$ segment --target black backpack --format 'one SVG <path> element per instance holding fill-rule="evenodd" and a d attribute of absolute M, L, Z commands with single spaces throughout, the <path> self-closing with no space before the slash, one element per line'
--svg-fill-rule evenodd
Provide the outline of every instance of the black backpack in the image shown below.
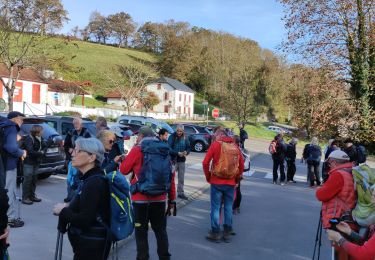
<path fill-rule="evenodd" d="M 357 162 L 360 163 L 365 163 L 367 158 L 367 152 L 365 147 L 361 145 L 359 145 L 356 147 L 357 157 Z"/>

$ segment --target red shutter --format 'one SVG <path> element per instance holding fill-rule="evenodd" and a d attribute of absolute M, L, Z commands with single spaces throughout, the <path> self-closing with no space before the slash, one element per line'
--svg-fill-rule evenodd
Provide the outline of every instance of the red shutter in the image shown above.
<path fill-rule="evenodd" d="M 0 98 L 3 98 L 3 85 L 1 81 L 0 82 Z"/>
<path fill-rule="evenodd" d="M 184 96 L 184 100 L 186 103 L 186 93 Z"/>
<path fill-rule="evenodd" d="M 168 92 L 165 92 L 164 96 L 164 100 L 168 100 Z"/>
<path fill-rule="evenodd" d="M 157 89 L 160 90 L 161 88 L 161 84 L 159 82 L 157 85 Z"/>
<path fill-rule="evenodd" d="M 191 114 L 191 108 L 189 106 L 188 111 L 189 117 Z"/>
<path fill-rule="evenodd" d="M 179 94 L 179 101 L 182 101 L 182 94 Z"/>
<path fill-rule="evenodd" d="M 164 113 L 169 113 L 169 107 L 170 106 L 166 105 L 164 107 Z"/>
<path fill-rule="evenodd" d="M 40 104 L 40 85 L 38 84 L 33 84 L 32 87 L 32 103 Z"/>
<path fill-rule="evenodd" d="M 16 86 L 13 97 L 13 101 L 16 102 L 22 102 L 23 100 L 23 83 L 21 82 L 16 82 L 15 85 Z"/>
<path fill-rule="evenodd" d="M 191 101 L 191 95 L 189 95 L 189 104 Z"/>

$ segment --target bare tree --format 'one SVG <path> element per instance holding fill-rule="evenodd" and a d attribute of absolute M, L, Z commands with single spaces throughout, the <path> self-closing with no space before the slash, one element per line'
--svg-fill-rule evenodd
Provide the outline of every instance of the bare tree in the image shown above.
<path fill-rule="evenodd" d="M 62 28 L 64 22 L 68 21 L 68 12 L 64 8 L 60 0 L 35 0 L 35 7 L 37 11 L 34 18 L 39 20 L 40 26 L 40 31 L 41 35 L 45 35 L 48 31 L 50 33 L 57 29 Z"/>
<path fill-rule="evenodd" d="M 130 15 L 124 12 L 120 12 L 112 15 L 109 15 L 107 19 L 108 21 L 108 26 L 111 33 L 117 40 L 118 42 L 118 47 L 125 46 L 126 48 L 128 44 L 128 40 L 129 36 L 133 34 L 136 26 Z"/>
<path fill-rule="evenodd" d="M 102 42 L 105 44 L 107 39 L 110 35 L 110 31 L 108 22 L 107 18 L 99 13 L 100 12 L 95 11 L 90 15 L 90 19 L 88 27 L 90 34 L 93 34 L 98 42 Z"/>

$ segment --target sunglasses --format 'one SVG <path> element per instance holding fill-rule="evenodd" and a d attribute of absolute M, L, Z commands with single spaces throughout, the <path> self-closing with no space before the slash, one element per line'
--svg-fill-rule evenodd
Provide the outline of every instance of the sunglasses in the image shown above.
<path fill-rule="evenodd" d="M 113 140 L 109 140 L 108 143 L 110 144 L 114 144 L 116 142 Z"/>

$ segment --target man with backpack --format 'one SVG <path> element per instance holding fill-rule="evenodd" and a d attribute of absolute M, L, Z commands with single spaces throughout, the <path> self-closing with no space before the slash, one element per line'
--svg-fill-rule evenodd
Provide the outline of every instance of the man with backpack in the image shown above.
<path fill-rule="evenodd" d="M 350 161 L 354 163 L 354 165 L 358 166 L 361 163 L 365 163 L 366 161 L 366 156 L 367 156 L 365 147 L 361 145 L 355 146 L 357 145 L 354 145 L 352 140 L 348 139 L 344 142 L 344 148 L 343 150 L 347 153 L 350 158 Z"/>
<path fill-rule="evenodd" d="M 294 181 L 294 176 L 296 171 L 296 167 L 295 163 L 296 157 L 296 146 L 298 139 L 296 138 L 292 138 L 292 139 L 288 145 L 287 146 L 285 159 L 287 163 L 287 181 L 289 182 L 296 183 L 295 179 Z"/>
<path fill-rule="evenodd" d="M 184 125 L 178 125 L 175 132 L 168 138 L 168 143 L 171 148 L 173 156 L 174 155 L 172 159 L 175 166 L 175 170 L 178 175 L 178 182 L 177 189 L 178 197 L 184 200 L 188 199 L 184 192 L 184 185 L 185 167 L 186 157 L 190 152 L 190 143 L 188 137 L 184 133 Z"/>
<path fill-rule="evenodd" d="M 240 132 L 240 147 L 243 148 L 244 148 L 245 140 L 248 139 L 248 135 L 246 131 L 244 129 L 244 124 L 240 124 L 239 126 Z"/>
<path fill-rule="evenodd" d="M 230 242 L 231 234 L 233 233 L 232 222 L 233 213 L 232 208 L 233 203 L 234 189 L 241 179 L 244 168 L 244 163 L 243 158 L 239 149 L 235 144 L 232 137 L 226 136 L 224 130 L 218 129 L 215 133 L 215 140 L 210 146 L 202 163 L 204 172 L 207 182 L 211 184 L 211 215 L 211 229 L 206 237 L 207 240 L 214 242 L 220 242 L 221 237 L 226 242 Z M 219 219 L 221 204 L 224 200 L 224 212 L 223 237 L 220 236 L 220 224 Z"/>
<path fill-rule="evenodd" d="M 286 146 L 283 139 L 283 133 L 279 133 L 279 134 L 275 136 L 274 140 L 271 143 L 269 149 L 270 154 L 271 152 L 273 163 L 273 184 L 277 184 L 278 176 L 278 168 L 280 171 L 280 185 L 285 185 L 285 170 L 284 163 L 286 150 Z"/>
<path fill-rule="evenodd" d="M 166 227 L 166 203 L 168 194 L 168 209 L 174 208 L 174 213 L 176 209 L 175 198 L 175 189 L 174 182 L 172 178 L 172 168 L 169 145 L 157 138 L 150 127 L 145 126 L 139 129 L 136 147 L 134 146 L 121 164 L 120 169 L 121 173 L 125 175 L 132 173 L 130 181 L 131 185 L 132 199 L 135 217 L 135 234 L 137 250 L 137 260 L 144 260 L 149 259 L 148 232 L 148 227 L 149 221 L 155 234 L 157 242 L 157 251 L 160 260 L 169 260 L 171 256 L 169 252 L 169 245 Z"/>
<path fill-rule="evenodd" d="M 319 167 L 321 159 L 322 153 L 321 148 L 318 143 L 318 139 L 315 137 L 313 137 L 310 144 L 306 146 L 303 152 L 303 157 L 306 161 L 307 162 L 308 178 L 310 182 L 310 187 L 314 187 L 314 181 L 316 182 L 317 186 L 320 186 L 321 182 L 320 180 Z"/>
<path fill-rule="evenodd" d="M 66 158 L 69 162 L 71 159 L 71 153 L 72 153 L 75 146 L 75 141 L 80 137 L 86 138 L 90 138 L 91 136 L 87 129 L 82 125 L 82 118 L 78 117 L 73 118 L 73 123 L 74 129 L 68 132 L 68 133 L 65 138 L 64 145 L 64 149 L 66 154 Z"/>
<path fill-rule="evenodd" d="M 9 226 L 13 228 L 22 227 L 25 223 L 16 215 L 17 209 L 17 203 L 19 203 L 17 200 L 16 190 L 17 186 L 17 165 L 20 158 L 26 158 L 27 152 L 19 148 L 17 140 L 17 134 L 20 130 L 20 126 L 22 125 L 25 115 L 17 111 L 13 111 L 8 113 L 7 120 L 0 124 L 0 128 L 2 131 L 2 143 L 1 152 L 5 166 L 5 187 L 8 191 L 9 203 L 8 215 L 9 221 Z"/>

